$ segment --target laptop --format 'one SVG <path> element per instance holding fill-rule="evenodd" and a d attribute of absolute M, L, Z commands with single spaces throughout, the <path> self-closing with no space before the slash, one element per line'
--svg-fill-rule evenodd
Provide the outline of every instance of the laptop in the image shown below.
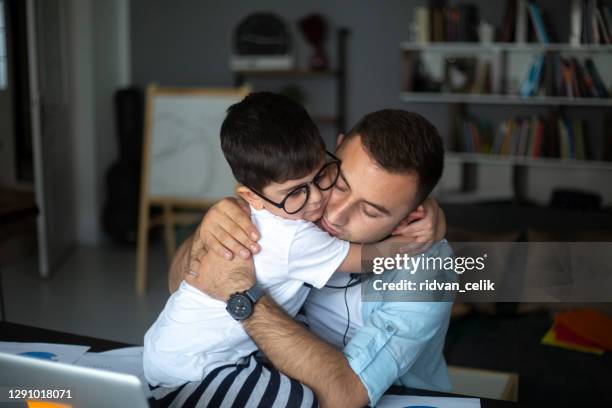
<path fill-rule="evenodd" d="M 26 407 L 25 401 L 41 401 L 53 404 L 48 405 L 32 403 L 28 403 L 27 407 L 43 406 L 68 408 L 93 407 L 122 407 L 145 408 L 149 406 L 140 381 L 136 376 L 125 374 L 71 365 L 30 357 L 19 356 L 0 352 L 0 389 L 2 393 L 0 397 L 0 407 Z M 9 399 L 10 390 L 25 390 L 12 393 L 14 397 L 27 392 L 26 398 L 18 399 Z M 40 398 L 42 392 L 46 393 L 48 398 Z"/>

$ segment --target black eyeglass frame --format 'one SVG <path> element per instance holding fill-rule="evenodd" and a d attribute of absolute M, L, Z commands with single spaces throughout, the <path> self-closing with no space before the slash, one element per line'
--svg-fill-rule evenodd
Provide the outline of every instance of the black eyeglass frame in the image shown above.
<path fill-rule="evenodd" d="M 332 188 L 336 183 L 339 177 L 340 171 L 341 161 L 337 156 L 326 150 L 326 154 L 330 156 L 333 160 L 324 164 L 314 177 L 312 181 L 299 185 L 289 191 L 282 201 L 278 203 L 266 197 L 266 196 L 254 189 L 250 188 L 254 193 L 266 201 L 280 209 L 283 209 L 288 214 L 292 215 L 297 213 L 302 210 L 307 203 L 310 195 L 310 184 L 314 184 L 320 191 L 326 191 Z M 288 211 L 285 207 L 286 202 L 292 194 L 299 190 L 306 188 L 306 197 L 303 204 L 295 211 Z M 319 187 L 318 183 L 321 174 L 329 165 L 333 165 L 337 166 L 337 171 L 335 179 L 332 182 L 329 187 L 324 189 Z"/>

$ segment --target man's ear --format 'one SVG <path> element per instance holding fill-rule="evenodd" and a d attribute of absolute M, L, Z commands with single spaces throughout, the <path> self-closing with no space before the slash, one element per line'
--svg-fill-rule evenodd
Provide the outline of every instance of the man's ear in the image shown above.
<path fill-rule="evenodd" d="M 237 194 L 253 207 L 258 210 L 262 210 L 264 206 L 263 204 L 263 200 L 250 189 L 248 187 L 242 186 L 238 186 L 236 190 Z"/>
<path fill-rule="evenodd" d="M 345 134 L 341 133 L 339 134 L 338 135 L 336 141 L 336 147 L 339 147 L 341 143 L 342 143 L 345 138 Z"/>

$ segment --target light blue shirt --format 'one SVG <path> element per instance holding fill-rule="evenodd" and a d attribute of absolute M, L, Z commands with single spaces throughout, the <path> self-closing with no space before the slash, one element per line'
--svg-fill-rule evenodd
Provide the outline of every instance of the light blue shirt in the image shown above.
<path fill-rule="evenodd" d="M 374 406 L 391 385 L 402 385 L 414 388 L 441 391 L 451 391 L 451 386 L 447 367 L 443 354 L 443 349 L 450 318 L 452 302 L 410 301 L 381 301 L 367 302 L 363 301 L 361 306 L 363 325 L 352 332 L 352 336 L 343 351 L 353 371 L 358 375 L 367 391 L 371 405 Z M 423 256 L 427 257 L 452 257 L 452 251 L 447 241 L 443 240 L 433 245 Z M 407 277 L 406 271 L 387 271 L 377 276 L 387 282 Z M 446 276 L 446 280 L 456 280 L 454 271 L 436 271 L 428 270 L 426 277 L 436 273 Z M 319 294 L 310 293 L 320 300 L 331 293 L 321 292 Z M 321 302 L 315 306 L 320 312 L 326 306 Z M 422 271 L 418 268 L 412 277 L 417 279 Z M 308 314 L 309 304 L 304 305 Z M 328 313 L 335 313 L 328 306 Z"/>

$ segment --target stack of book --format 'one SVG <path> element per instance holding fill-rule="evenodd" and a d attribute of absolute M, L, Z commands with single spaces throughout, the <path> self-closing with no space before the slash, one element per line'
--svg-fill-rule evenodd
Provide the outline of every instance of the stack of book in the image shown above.
<path fill-rule="evenodd" d="M 597 0 L 573 0 L 571 5 L 570 18 L 570 34 L 569 43 L 573 45 L 586 44 L 612 44 L 612 7 L 599 5 Z"/>
<path fill-rule="evenodd" d="M 605 314 L 597 310 L 591 309 L 583 309 L 581 310 L 572 310 L 557 314 L 555 317 L 553 325 L 541 340 L 541 344 L 577 351 L 601 355 L 607 350 L 612 350 L 612 319 Z"/>
<path fill-rule="evenodd" d="M 610 95 L 592 59 L 587 58 L 582 66 L 577 58 L 563 58 L 556 52 L 549 52 L 545 54 L 540 54 L 535 57 L 521 86 L 520 92 L 521 96 L 526 97 L 542 94 L 548 96 L 579 97 L 588 97 L 608 98 Z"/>
<path fill-rule="evenodd" d="M 416 32 L 416 41 L 425 43 L 430 42 L 473 42 L 478 41 L 477 29 L 479 20 L 477 7 L 469 4 L 463 4 L 456 7 L 447 7 L 444 1 L 437 1 L 431 0 L 429 6 L 424 6 L 416 7 L 414 13 L 414 28 Z"/>
<path fill-rule="evenodd" d="M 532 0 L 507 0 L 501 31 L 500 42 L 509 42 L 524 43 L 532 41 L 543 43 L 555 42 L 555 37 L 552 32 L 550 25 L 542 9 L 536 1 Z"/>
<path fill-rule="evenodd" d="M 565 119 L 557 115 L 552 115 L 547 119 L 536 116 L 525 118 L 520 117 L 507 119 L 500 124 L 496 132 L 492 132 L 490 126 L 484 125 L 472 118 L 462 118 L 460 124 L 460 144 L 459 148 L 462 152 L 492 154 L 504 156 L 543 157 L 589 160 L 591 156 L 583 121 L 579 119 Z"/>

